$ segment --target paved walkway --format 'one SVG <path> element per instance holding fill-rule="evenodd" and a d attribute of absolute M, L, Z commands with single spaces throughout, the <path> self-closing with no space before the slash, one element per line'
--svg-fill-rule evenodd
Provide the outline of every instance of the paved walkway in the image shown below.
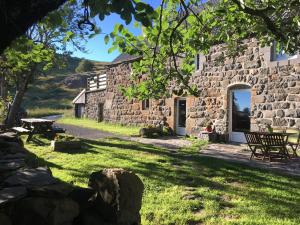
<path fill-rule="evenodd" d="M 273 161 L 269 162 L 268 160 L 264 160 L 264 161 L 253 158 L 252 160 L 248 160 L 251 154 L 250 150 L 248 150 L 246 145 L 224 144 L 209 144 L 206 148 L 201 150 L 200 153 L 201 155 L 206 156 L 217 158 L 229 161 L 236 162 L 248 165 L 253 167 L 273 170 L 285 173 L 292 175 L 300 176 L 300 158 L 294 158 L 287 160 L 283 160 Z"/>
<path fill-rule="evenodd" d="M 111 137 L 119 138 L 125 140 L 134 141 L 146 144 L 151 144 L 160 147 L 167 148 L 173 150 L 177 150 L 182 147 L 191 145 L 191 142 L 180 137 L 173 136 L 171 137 L 164 137 L 159 139 L 155 138 L 150 138 L 132 137 L 126 136 L 119 134 L 115 134 L 103 131 L 97 129 L 85 128 L 72 125 L 62 124 L 54 124 L 67 130 L 65 132 L 74 136 L 83 138 L 88 139 L 97 139 Z"/>
<path fill-rule="evenodd" d="M 121 138 L 121 135 L 111 133 L 98 130 L 99 129 L 94 129 L 81 127 L 67 124 L 61 124 L 55 123 L 55 127 L 56 126 L 66 129 L 66 133 L 69 134 L 73 135 L 73 136 L 82 138 L 87 139 L 99 139 L 103 138 L 112 137 Z"/>

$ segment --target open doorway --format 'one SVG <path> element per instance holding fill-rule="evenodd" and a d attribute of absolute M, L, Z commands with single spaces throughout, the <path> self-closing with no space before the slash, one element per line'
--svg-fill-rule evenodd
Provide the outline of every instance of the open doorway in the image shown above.
<path fill-rule="evenodd" d="M 182 98 L 178 98 L 176 104 L 176 133 L 179 135 L 186 135 L 186 99 Z"/>
<path fill-rule="evenodd" d="M 251 89 L 247 88 L 234 88 L 229 91 L 230 104 L 229 115 L 229 127 L 230 141 L 235 142 L 242 143 L 246 143 L 245 137 L 243 132 L 248 131 L 250 131 L 250 127 L 251 93 Z"/>

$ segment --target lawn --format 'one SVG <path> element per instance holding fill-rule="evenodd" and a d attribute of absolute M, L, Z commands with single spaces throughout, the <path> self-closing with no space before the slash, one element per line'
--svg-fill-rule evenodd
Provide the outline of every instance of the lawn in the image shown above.
<path fill-rule="evenodd" d="M 47 142 L 45 147 L 27 143 L 26 147 L 38 157 L 33 160 L 40 165 L 49 165 L 54 175 L 62 180 L 79 186 L 86 187 L 90 173 L 104 168 L 119 167 L 134 171 L 144 182 L 145 188 L 141 213 L 143 225 L 150 225 L 171 224 L 175 225 L 210 224 L 279 224 L 300 224 L 300 179 L 248 167 L 211 158 L 203 157 L 193 149 L 173 153 L 165 149 L 139 143 L 110 138 L 95 141 L 83 140 L 84 146 L 83 150 L 64 153 L 51 151 Z"/>
<path fill-rule="evenodd" d="M 89 128 L 96 129 L 103 131 L 129 136 L 134 136 L 139 134 L 139 131 L 141 127 L 137 126 L 131 126 L 104 122 L 98 122 L 94 120 L 88 119 L 80 119 L 72 117 L 63 117 L 57 121 L 58 123 L 74 125 L 76 126 Z"/>

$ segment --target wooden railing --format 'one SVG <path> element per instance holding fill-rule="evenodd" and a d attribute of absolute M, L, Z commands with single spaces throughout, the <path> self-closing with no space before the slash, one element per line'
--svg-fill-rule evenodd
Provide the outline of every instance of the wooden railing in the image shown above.
<path fill-rule="evenodd" d="M 103 75 L 96 75 L 91 77 L 87 79 L 87 91 L 100 90 L 105 90 L 107 86 L 107 78 L 106 74 L 101 74 Z"/>

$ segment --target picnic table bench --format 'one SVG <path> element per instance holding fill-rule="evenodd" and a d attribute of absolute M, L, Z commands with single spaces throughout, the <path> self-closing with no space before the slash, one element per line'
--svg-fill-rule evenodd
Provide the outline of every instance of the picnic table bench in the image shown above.
<path fill-rule="evenodd" d="M 26 142 L 29 142 L 35 134 L 40 134 L 44 135 L 53 136 L 57 133 L 64 133 L 65 131 L 64 129 L 56 127 L 53 126 L 54 120 L 43 119 L 37 118 L 27 118 L 25 119 L 21 119 L 21 127 L 13 127 L 12 130 L 19 134 L 28 134 L 28 136 Z"/>
<path fill-rule="evenodd" d="M 27 134 L 31 131 L 27 129 L 22 127 L 13 127 L 12 130 L 16 132 L 18 134 Z"/>

